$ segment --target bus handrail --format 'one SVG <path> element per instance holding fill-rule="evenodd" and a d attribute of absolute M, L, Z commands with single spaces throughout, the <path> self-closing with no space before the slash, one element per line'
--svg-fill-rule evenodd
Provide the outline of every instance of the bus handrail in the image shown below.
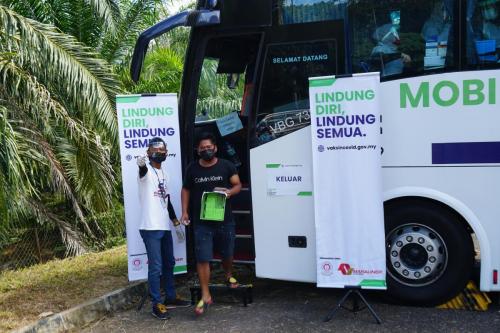
<path fill-rule="evenodd" d="M 216 10 L 193 10 L 189 11 L 185 11 L 172 16 L 154 25 L 143 32 L 139 36 L 135 46 L 131 63 L 130 74 L 133 81 L 136 82 L 139 80 L 142 67 L 144 60 L 150 41 L 167 32 L 179 26 L 200 26 L 215 25 L 220 23 L 220 11 Z"/>

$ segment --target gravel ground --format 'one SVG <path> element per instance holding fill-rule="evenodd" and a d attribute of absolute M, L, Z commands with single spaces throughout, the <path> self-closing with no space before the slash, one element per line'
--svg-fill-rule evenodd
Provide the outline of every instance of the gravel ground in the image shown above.
<path fill-rule="evenodd" d="M 328 332 L 332 331 L 345 332 L 480 332 L 500 332 L 500 306 L 492 304 L 487 312 L 475 312 L 463 310 L 445 310 L 433 308 L 410 307 L 388 304 L 377 293 L 369 292 L 364 293 L 382 320 L 382 325 L 377 325 L 367 309 L 355 314 L 341 309 L 330 322 L 325 323 L 321 321 L 344 294 L 343 290 L 319 289 L 313 285 L 261 279 L 254 279 L 254 302 L 247 307 L 243 307 L 236 294 L 220 291 L 213 295 L 215 302 L 202 317 L 196 318 L 192 307 L 170 310 L 171 320 L 161 321 L 150 315 L 150 305 L 148 304 L 139 312 L 134 309 L 116 313 L 82 330 L 87 333 L 131 332 L 135 333 L 160 331 L 177 332 Z M 178 292 L 189 299 L 189 295 L 187 287 L 180 287 Z"/>

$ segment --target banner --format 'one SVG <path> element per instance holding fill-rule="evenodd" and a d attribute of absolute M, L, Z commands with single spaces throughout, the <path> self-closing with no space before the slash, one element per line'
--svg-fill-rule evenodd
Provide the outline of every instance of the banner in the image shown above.
<path fill-rule="evenodd" d="M 381 139 L 379 93 L 379 73 L 365 73 L 342 78 L 330 77 L 309 78 L 309 84 L 311 116 L 313 171 L 313 185 L 315 212 L 317 269 L 317 287 L 327 287 L 342 288 L 348 286 L 356 286 L 373 289 L 386 289 L 385 275 L 386 271 L 385 241 L 381 179 Z"/>
<path fill-rule="evenodd" d="M 179 219 L 181 214 L 181 200 L 180 195 L 182 183 L 181 158 L 179 131 L 179 120 L 176 94 L 159 94 L 146 96 L 136 95 L 117 95 L 116 100 L 118 118 L 123 187 L 127 240 L 128 264 L 128 273 L 129 281 L 147 279 L 147 256 L 143 241 L 139 233 L 140 215 L 140 209 L 138 193 L 138 167 L 135 159 L 146 154 L 149 140 L 155 137 L 160 137 L 166 142 L 168 151 L 167 160 L 162 163 L 169 177 L 168 190 L 171 195 L 171 202 Z M 185 242 L 179 244 L 173 227 L 170 222 L 176 265 L 174 269 L 174 273 L 183 273 L 187 272 Z"/>

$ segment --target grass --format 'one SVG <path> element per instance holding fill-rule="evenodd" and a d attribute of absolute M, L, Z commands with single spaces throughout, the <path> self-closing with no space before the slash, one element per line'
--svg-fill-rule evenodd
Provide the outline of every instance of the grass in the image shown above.
<path fill-rule="evenodd" d="M 100 296 L 114 290 L 128 285 L 126 246 L 120 246 L 109 250 L 98 253 L 92 253 L 69 259 L 51 261 L 46 263 L 15 271 L 7 271 L 0 274 L 0 332 L 19 328 L 39 319 L 39 315 L 45 312 L 58 313 L 90 299 Z"/>

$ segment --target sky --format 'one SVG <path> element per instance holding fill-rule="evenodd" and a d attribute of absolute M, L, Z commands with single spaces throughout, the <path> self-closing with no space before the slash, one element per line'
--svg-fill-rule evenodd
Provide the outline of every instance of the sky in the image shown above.
<path fill-rule="evenodd" d="M 167 5 L 169 9 L 169 12 L 173 14 L 178 13 L 180 10 L 180 8 L 192 2 L 194 2 L 194 0 L 165 0 L 165 2 Z"/>

